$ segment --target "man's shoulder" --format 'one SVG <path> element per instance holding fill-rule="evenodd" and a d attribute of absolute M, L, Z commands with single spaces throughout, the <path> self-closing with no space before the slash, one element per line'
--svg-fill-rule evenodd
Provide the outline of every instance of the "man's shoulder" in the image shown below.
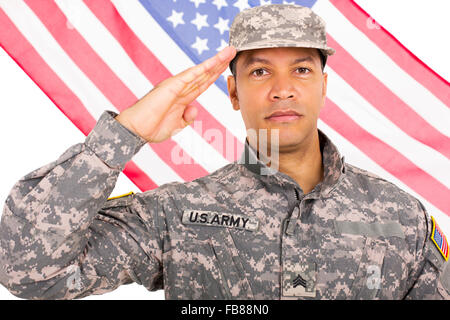
<path fill-rule="evenodd" d="M 354 190 L 359 194 L 365 195 L 365 198 L 372 202 L 379 204 L 380 203 L 398 208 L 398 210 L 416 211 L 422 207 L 422 205 L 418 199 L 392 182 L 374 173 L 348 163 L 345 164 L 346 172 L 346 176 L 351 187 Z M 350 187 L 349 184 L 345 187 Z"/>
<path fill-rule="evenodd" d="M 345 164 L 345 168 L 347 173 L 349 172 L 360 177 L 363 177 L 372 181 L 376 183 L 380 183 L 385 184 L 383 183 L 390 184 L 394 186 L 396 185 L 386 179 L 372 172 L 362 168 L 350 163 L 346 162 Z"/>
<path fill-rule="evenodd" d="M 429 225 L 430 218 L 424 206 L 418 198 L 391 182 L 371 172 L 350 164 L 346 163 L 346 180 L 342 192 L 348 192 L 352 193 L 351 205 L 363 214 L 363 219 L 368 219 L 368 221 L 383 223 L 391 223 L 396 222 L 400 224 L 406 239 L 411 245 L 411 253 L 415 250 L 418 237 L 423 237 L 427 232 Z"/>

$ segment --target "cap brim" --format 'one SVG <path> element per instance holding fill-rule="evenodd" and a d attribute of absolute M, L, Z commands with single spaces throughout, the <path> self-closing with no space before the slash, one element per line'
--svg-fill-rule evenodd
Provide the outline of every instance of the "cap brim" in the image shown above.
<path fill-rule="evenodd" d="M 247 50 L 262 49 L 268 48 L 291 47 L 315 48 L 320 50 L 323 54 L 328 56 L 332 55 L 336 52 L 333 48 L 326 46 L 321 46 L 311 42 L 304 42 L 286 41 L 284 40 L 270 41 L 264 40 L 266 41 L 253 42 L 240 47 L 235 46 L 237 51 L 238 52 Z M 229 44 L 232 45 L 234 44 Z"/>

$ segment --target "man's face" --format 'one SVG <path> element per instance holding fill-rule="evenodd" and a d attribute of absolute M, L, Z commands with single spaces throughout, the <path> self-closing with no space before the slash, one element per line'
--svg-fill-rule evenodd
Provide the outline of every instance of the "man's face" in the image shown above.
<path fill-rule="evenodd" d="M 228 81 L 228 89 L 234 110 L 240 110 L 247 130 L 253 129 L 257 132 L 261 129 L 267 129 L 269 138 L 272 129 L 279 129 L 279 152 L 287 152 L 296 150 L 303 143 L 317 130 L 317 122 L 321 108 L 324 104 L 327 84 L 327 74 L 322 72 L 320 56 L 317 49 L 303 48 L 270 48 L 244 51 L 240 53 L 236 63 L 236 78 L 229 76 Z"/>

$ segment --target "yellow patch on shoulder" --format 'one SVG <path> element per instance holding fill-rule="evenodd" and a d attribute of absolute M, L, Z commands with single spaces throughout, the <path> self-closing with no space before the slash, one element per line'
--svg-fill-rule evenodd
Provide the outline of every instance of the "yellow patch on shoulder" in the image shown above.
<path fill-rule="evenodd" d="M 116 199 L 124 197 L 131 195 L 135 194 L 134 193 L 132 190 L 131 192 L 117 196 L 108 198 L 107 200 L 109 201 L 110 200 Z"/>
<path fill-rule="evenodd" d="M 445 260 L 446 261 L 448 261 L 449 257 L 449 245 L 446 237 L 435 221 L 434 217 L 431 217 L 433 225 L 431 235 L 431 239 L 438 249 L 441 254 Z"/>

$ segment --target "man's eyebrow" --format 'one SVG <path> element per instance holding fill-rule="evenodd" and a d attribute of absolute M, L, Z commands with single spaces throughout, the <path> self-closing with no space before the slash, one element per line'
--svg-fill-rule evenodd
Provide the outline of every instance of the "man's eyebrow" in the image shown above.
<path fill-rule="evenodd" d="M 244 66 L 244 68 L 256 63 L 260 63 L 267 64 L 271 65 L 271 62 L 268 60 L 263 58 L 252 56 L 248 56 L 244 61 L 243 68 Z"/>
<path fill-rule="evenodd" d="M 303 62 L 307 61 L 310 62 L 314 62 L 314 59 L 310 56 L 305 56 L 307 57 L 299 58 L 293 61 L 291 65 L 297 64 Z"/>

